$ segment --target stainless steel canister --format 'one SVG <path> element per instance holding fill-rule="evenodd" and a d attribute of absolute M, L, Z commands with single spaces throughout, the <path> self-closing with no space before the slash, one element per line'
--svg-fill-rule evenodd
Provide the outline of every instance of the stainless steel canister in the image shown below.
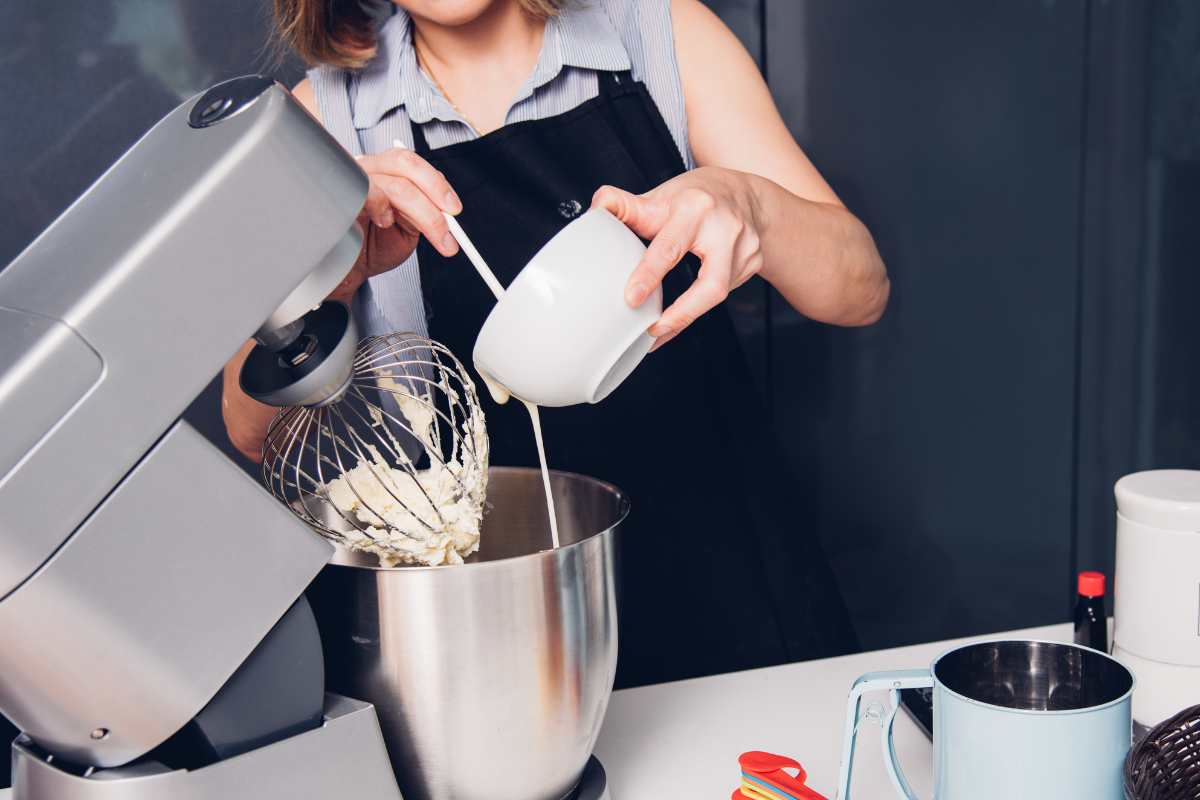
<path fill-rule="evenodd" d="M 617 616 L 613 536 L 630 509 L 626 497 L 613 486 L 581 475 L 551 473 L 562 547 L 551 551 L 541 474 L 535 469 L 491 468 L 480 552 L 461 566 L 381 568 L 370 564 L 375 560 L 341 550 L 308 592 L 321 626 L 330 690 L 374 703 L 405 800 L 558 800 L 572 792 L 595 744 L 613 686 L 617 654 Z"/>

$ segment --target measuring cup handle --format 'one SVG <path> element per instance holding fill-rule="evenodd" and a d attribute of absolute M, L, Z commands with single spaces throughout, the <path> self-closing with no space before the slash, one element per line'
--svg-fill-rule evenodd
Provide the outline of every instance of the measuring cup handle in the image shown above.
<path fill-rule="evenodd" d="M 882 737 L 882 746 L 885 768 L 898 795 L 906 800 L 919 800 L 911 788 L 899 764 L 895 750 L 893 732 L 895 719 L 899 711 L 901 702 L 900 688 L 929 688 L 933 686 L 932 676 L 928 671 L 924 671 L 923 681 L 915 685 L 908 685 L 892 689 L 889 694 L 891 709 L 885 721 Z"/>
<path fill-rule="evenodd" d="M 917 800 L 901 771 L 896 758 L 892 734 L 895 716 L 899 709 L 900 689 L 931 688 L 933 684 L 932 675 L 928 669 L 913 670 L 898 670 L 868 673 L 857 679 L 852 687 L 848 698 L 843 740 L 843 751 L 836 800 L 850 800 L 850 786 L 862 694 L 878 691 L 890 691 L 891 709 L 886 718 L 882 720 L 883 728 L 882 740 L 885 766 L 898 796 L 904 800 Z"/>

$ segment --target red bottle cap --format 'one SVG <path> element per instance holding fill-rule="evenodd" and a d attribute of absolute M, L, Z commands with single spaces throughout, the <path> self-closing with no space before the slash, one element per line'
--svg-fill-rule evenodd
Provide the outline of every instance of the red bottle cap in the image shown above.
<path fill-rule="evenodd" d="M 1100 597 L 1105 595 L 1106 579 L 1104 573 L 1089 571 L 1079 572 L 1078 579 L 1078 594 L 1089 598 Z"/>

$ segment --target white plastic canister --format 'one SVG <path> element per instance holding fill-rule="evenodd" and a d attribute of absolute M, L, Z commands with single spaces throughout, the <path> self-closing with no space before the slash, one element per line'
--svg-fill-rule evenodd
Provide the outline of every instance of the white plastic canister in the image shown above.
<path fill-rule="evenodd" d="M 1141 725 L 1152 726 L 1188 706 L 1200 703 L 1200 470 L 1156 470 L 1131 474 L 1120 479 L 1115 486 L 1117 509 L 1116 577 L 1113 655 L 1133 671 L 1139 680 L 1133 700 L 1133 718 Z"/>

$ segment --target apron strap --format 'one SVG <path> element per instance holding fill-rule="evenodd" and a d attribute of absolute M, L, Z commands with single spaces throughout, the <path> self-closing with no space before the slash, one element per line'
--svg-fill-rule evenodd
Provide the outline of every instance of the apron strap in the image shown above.
<path fill-rule="evenodd" d="M 431 151 L 423 131 L 423 125 L 412 121 L 410 117 L 409 122 L 414 146 L 413 148 L 416 153 L 424 157 Z"/>
<path fill-rule="evenodd" d="M 606 98 L 616 96 L 634 84 L 631 69 L 622 71 L 602 72 L 598 73 L 598 81 L 599 95 Z"/>

